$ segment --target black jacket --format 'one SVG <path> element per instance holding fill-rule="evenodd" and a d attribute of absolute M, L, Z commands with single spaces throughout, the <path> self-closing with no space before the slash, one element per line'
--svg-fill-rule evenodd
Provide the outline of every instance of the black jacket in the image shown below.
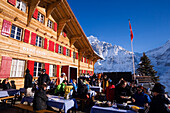
<path fill-rule="evenodd" d="M 47 109 L 47 105 L 46 102 L 48 99 L 48 97 L 46 95 L 46 91 L 42 90 L 44 89 L 40 89 L 36 91 L 34 96 L 33 103 L 33 109 L 36 110 L 42 110 Z"/>
<path fill-rule="evenodd" d="M 38 79 L 38 84 L 39 86 L 45 84 L 43 83 L 49 84 L 51 80 L 50 79 L 48 74 L 41 74 Z"/>
<path fill-rule="evenodd" d="M 163 95 L 158 95 L 153 97 L 151 102 L 150 105 L 149 113 L 169 113 L 166 109 L 165 104 L 170 104 L 170 101 Z"/>
<path fill-rule="evenodd" d="M 128 101 L 126 100 L 128 99 L 123 99 L 119 97 L 121 96 L 132 96 L 131 92 L 131 88 L 130 90 L 129 86 L 127 86 L 124 88 L 123 88 L 118 84 L 115 89 L 115 94 L 116 102 L 121 103 Z"/>
<path fill-rule="evenodd" d="M 32 81 L 33 77 L 28 73 L 25 75 L 24 88 L 28 89 L 26 88 L 32 87 Z"/>
<path fill-rule="evenodd" d="M 11 89 L 11 87 L 9 83 L 9 81 L 7 84 L 3 84 L 3 90 Z"/>

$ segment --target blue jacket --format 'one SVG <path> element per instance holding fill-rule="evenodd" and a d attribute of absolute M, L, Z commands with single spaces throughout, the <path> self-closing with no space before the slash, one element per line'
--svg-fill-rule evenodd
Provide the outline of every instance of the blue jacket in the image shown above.
<path fill-rule="evenodd" d="M 150 95 L 148 95 L 143 92 L 139 94 L 137 93 L 139 92 L 136 92 L 133 98 L 135 99 L 135 103 L 134 104 L 138 106 L 142 106 L 143 107 L 145 103 L 150 103 L 151 101 L 150 97 L 148 96 Z"/>

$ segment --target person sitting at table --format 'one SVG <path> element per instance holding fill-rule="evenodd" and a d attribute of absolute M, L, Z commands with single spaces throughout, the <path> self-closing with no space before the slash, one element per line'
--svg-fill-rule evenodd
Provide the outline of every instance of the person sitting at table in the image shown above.
<path fill-rule="evenodd" d="M 16 89 L 15 81 L 13 79 L 11 82 L 10 80 L 11 86 L 12 89 Z"/>
<path fill-rule="evenodd" d="M 76 79 L 73 79 L 72 83 L 73 87 L 73 89 L 76 93 L 77 91 L 77 86 Z"/>
<path fill-rule="evenodd" d="M 109 85 L 106 89 L 106 97 L 107 101 L 109 101 L 113 102 L 115 95 L 115 86 L 113 84 L 112 80 L 109 80 Z"/>
<path fill-rule="evenodd" d="M 93 78 L 92 80 L 92 84 L 90 85 L 94 86 L 97 86 L 96 79 L 97 78 Z"/>
<path fill-rule="evenodd" d="M 33 109 L 34 111 L 39 110 L 43 110 L 47 109 L 47 104 L 46 103 L 48 99 L 48 98 L 46 94 L 47 85 L 46 84 L 42 84 L 44 85 L 39 86 L 39 88 L 35 93 L 33 101 Z"/>
<path fill-rule="evenodd" d="M 73 87 L 72 83 L 70 83 L 66 85 L 64 89 L 65 92 L 64 97 L 66 99 L 70 99 L 68 98 L 72 97 L 73 91 Z"/>
<path fill-rule="evenodd" d="M 40 86 L 44 84 L 47 84 L 47 86 L 50 82 L 51 81 L 49 76 L 50 75 L 46 74 L 46 69 L 42 69 L 41 74 L 38 79 L 38 86 Z"/>
<path fill-rule="evenodd" d="M 121 80 L 119 84 L 116 86 L 115 90 L 115 94 L 116 102 L 119 103 L 127 102 L 129 99 L 130 101 L 129 96 L 131 96 L 132 95 L 130 90 L 127 85 L 127 82 L 125 80 Z"/>
<path fill-rule="evenodd" d="M 55 95 L 57 95 L 64 96 L 65 90 L 64 92 L 65 87 L 67 84 L 68 83 L 64 80 L 63 79 L 63 83 L 59 84 L 56 88 L 55 91 Z"/>
<path fill-rule="evenodd" d="M 3 86 L 3 90 L 11 89 L 10 83 L 8 82 L 8 78 L 6 79 L 4 79 L 2 83 Z"/>
<path fill-rule="evenodd" d="M 138 86 L 137 91 L 134 95 L 132 99 L 133 104 L 132 102 L 132 104 L 143 107 L 145 106 L 149 106 L 148 105 L 151 101 L 150 97 L 148 96 L 150 95 L 145 94 L 143 89 L 145 89 L 141 86 Z"/>
<path fill-rule="evenodd" d="M 88 91 L 90 90 L 90 86 L 89 81 L 88 79 L 85 79 L 84 82 L 87 87 Z"/>
<path fill-rule="evenodd" d="M 152 100 L 150 104 L 149 112 L 147 113 L 169 113 L 169 109 L 165 106 L 166 103 L 166 105 L 170 104 L 170 100 L 169 99 L 165 97 L 165 86 L 161 85 L 163 84 L 157 83 L 156 83 L 153 88 L 152 90 L 153 96 Z"/>
<path fill-rule="evenodd" d="M 87 86 L 79 79 L 78 80 L 78 87 L 77 91 L 78 95 L 77 96 L 81 98 L 89 98 Z"/>
<path fill-rule="evenodd" d="M 101 87 L 101 81 L 102 80 L 98 79 L 96 85 L 97 86 Z"/>

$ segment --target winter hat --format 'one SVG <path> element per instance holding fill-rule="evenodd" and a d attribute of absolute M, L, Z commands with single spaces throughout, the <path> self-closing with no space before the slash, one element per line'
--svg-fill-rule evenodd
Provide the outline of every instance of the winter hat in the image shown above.
<path fill-rule="evenodd" d="M 46 72 L 46 69 L 42 69 L 42 72 Z"/>
<path fill-rule="evenodd" d="M 162 84 L 158 83 L 156 83 L 153 88 L 152 91 L 153 92 L 155 92 L 163 94 L 165 93 L 165 88 Z"/>
<path fill-rule="evenodd" d="M 27 67 L 26 72 L 27 73 L 31 72 L 30 71 Z"/>

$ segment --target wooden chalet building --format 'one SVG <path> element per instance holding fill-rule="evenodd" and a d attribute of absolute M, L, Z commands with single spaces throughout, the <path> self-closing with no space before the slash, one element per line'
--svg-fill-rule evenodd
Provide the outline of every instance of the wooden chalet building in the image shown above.
<path fill-rule="evenodd" d="M 0 79 L 9 78 L 9 80 L 14 80 L 18 88 L 23 87 L 24 83 L 24 77 L 26 68 L 30 69 L 30 73 L 36 80 L 38 76 L 41 69 L 45 68 L 47 73 L 51 78 L 55 78 L 61 76 L 61 72 L 65 72 L 69 79 L 77 78 L 80 74 L 85 73 L 93 74 L 94 70 L 94 65 L 96 61 L 101 58 L 94 52 L 85 34 L 66 0 L 0 0 L 0 63 Z"/>

